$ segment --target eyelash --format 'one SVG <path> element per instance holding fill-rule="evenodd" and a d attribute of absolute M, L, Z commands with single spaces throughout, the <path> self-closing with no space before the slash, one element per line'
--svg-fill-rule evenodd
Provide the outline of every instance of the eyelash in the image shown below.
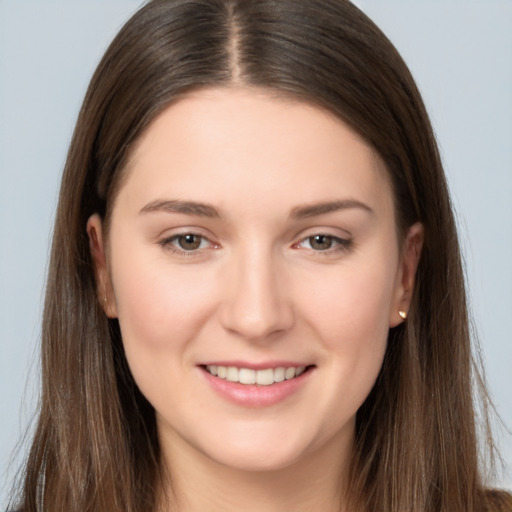
<path fill-rule="evenodd" d="M 324 255 L 331 255 L 335 253 L 347 251 L 352 247 L 352 240 L 338 237 L 329 234 L 323 233 L 316 233 L 304 238 L 299 242 L 292 247 L 299 247 L 306 242 L 309 242 L 311 246 L 311 241 L 316 238 L 324 238 L 328 240 L 334 247 L 331 246 L 324 249 L 319 249 L 315 250 L 314 248 L 310 247 L 307 249 L 313 252 Z"/>
<path fill-rule="evenodd" d="M 192 232 L 185 232 L 165 238 L 158 242 L 160 246 L 174 254 L 187 257 L 192 257 L 200 255 L 205 248 L 200 246 L 205 242 L 211 245 L 205 249 L 218 248 L 219 246 L 210 241 L 208 238 L 200 234 Z M 352 248 L 353 243 L 352 239 L 346 239 L 323 233 L 316 233 L 302 239 L 291 247 L 298 249 L 302 247 L 304 243 L 309 242 L 310 247 L 305 249 L 318 255 L 326 256 L 341 252 L 345 252 Z M 196 237 L 199 241 L 199 246 L 193 249 L 186 250 L 175 245 L 179 239 L 186 237 Z M 323 238 L 332 245 L 323 249 L 315 249 L 310 245 L 315 238 Z M 317 242 L 322 244 L 322 241 Z"/>
<path fill-rule="evenodd" d="M 160 246 L 174 254 L 183 255 L 181 256 L 191 257 L 199 255 L 201 250 L 205 248 L 201 246 L 205 240 L 212 246 L 210 247 L 217 248 L 216 244 L 214 244 L 204 236 L 197 233 L 191 232 L 185 232 L 168 237 L 158 242 Z M 191 237 L 192 236 L 200 239 L 198 248 L 189 250 L 177 247 L 174 243 L 178 243 L 179 238 Z"/>

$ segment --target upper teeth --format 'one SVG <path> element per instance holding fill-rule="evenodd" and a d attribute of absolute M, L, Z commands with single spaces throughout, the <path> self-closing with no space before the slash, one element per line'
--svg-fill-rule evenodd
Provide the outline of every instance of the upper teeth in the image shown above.
<path fill-rule="evenodd" d="M 286 380 L 289 380 L 302 374 L 305 370 L 305 366 L 297 367 L 286 367 L 271 368 L 259 370 L 255 370 L 247 368 L 230 367 L 213 365 L 207 365 L 206 368 L 209 373 L 220 378 L 225 379 L 231 382 L 238 382 L 244 384 L 256 384 L 266 386 Z"/>

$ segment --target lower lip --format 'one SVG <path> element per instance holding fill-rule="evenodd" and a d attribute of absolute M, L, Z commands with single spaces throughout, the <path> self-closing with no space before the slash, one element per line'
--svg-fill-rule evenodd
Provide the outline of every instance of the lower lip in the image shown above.
<path fill-rule="evenodd" d="M 212 375 L 205 369 L 201 367 L 201 370 L 209 384 L 215 392 L 225 399 L 237 405 L 251 408 L 268 407 L 282 402 L 300 390 L 300 389 L 308 380 L 312 372 L 312 368 L 310 368 L 299 376 L 292 379 L 266 386 L 256 385 L 248 385 L 229 381 Z"/>

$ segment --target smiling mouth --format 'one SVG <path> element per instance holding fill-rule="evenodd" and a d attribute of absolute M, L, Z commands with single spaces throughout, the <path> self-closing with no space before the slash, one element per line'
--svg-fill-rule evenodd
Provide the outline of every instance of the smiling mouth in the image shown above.
<path fill-rule="evenodd" d="M 311 366 L 285 367 L 270 368 L 257 370 L 246 368 L 240 368 L 232 366 L 207 365 L 202 367 L 213 376 L 231 382 L 249 385 L 269 386 L 287 380 L 291 380 L 298 377 L 313 367 Z"/>

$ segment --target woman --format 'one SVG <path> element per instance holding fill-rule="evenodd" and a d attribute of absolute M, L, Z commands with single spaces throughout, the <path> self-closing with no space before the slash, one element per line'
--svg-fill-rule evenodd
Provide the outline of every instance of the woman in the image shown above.
<path fill-rule="evenodd" d="M 151 1 L 125 25 L 107 52 L 91 82 L 70 147 L 57 214 L 43 328 L 43 391 L 40 417 L 27 468 L 20 510 L 308 510 L 465 511 L 510 509 L 510 497 L 484 489 L 477 461 L 468 324 L 460 257 L 447 188 L 430 124 L 411 76 L 391 44 L 367 18 L 348 2 L 188 1 Z"/>

